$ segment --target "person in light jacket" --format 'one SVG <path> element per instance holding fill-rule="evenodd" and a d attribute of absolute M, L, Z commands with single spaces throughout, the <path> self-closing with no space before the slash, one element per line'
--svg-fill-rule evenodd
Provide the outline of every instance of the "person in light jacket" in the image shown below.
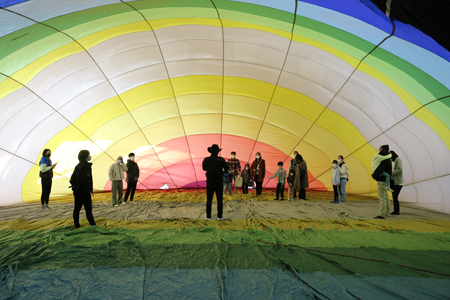
<path fill-rule="evenodd" d="M 338 164 L 340 173 L 340 191 L 339 189 L 340 195 L 340 202 L 345 204 L 346 200 L 346 185 L 348 181 L 349 174 L 348 172 L 348 168 L 343 159 L 343 155 L 339 155 L 337 159 Z"/>
<path fill-rule="evenodd" d="M 128 170 L 127 166 L 123 162 L 123 158 L 122 156 L 118 156 L 117 161 L 110 166 L 109 171 L 109 180 L 111 181 L 112 185 L 112 204 L 113 206 L 117 206 L 122 205 L 123 189 L 124 172 Z"/>
<path fill-rule="evenodd" d="M 306 200 L 306 194 L 305 190 L 308 186 L 309 188 L 309 183 L 307 169 L 307 165 L 305 161 L 299 153 L 296 157 L 297 162 L 298 162 L 295 170 L 294 189 L 299 190 L 299 196 L 300 200 Z"/>
<path fill-rule="evenodd" d="M 400 192 L 402 188 L 404 183 L 402 162 L 394 151 L 390 151 L 391 155 L 392 155 L 391 159 L 392 163 L 392 175 L 391 179 L 393 182 L 392 186 L 393 192 L 392 191 L 394 210 L 390 215 L 400 215 L 400 208 L 398 198 Z"/>
<path fill-rule="evenodd" d="M 274 200 L 284 200 L 284 190 L 286 179 L 287 174 L 285 170 L 284 168 L 283 170 L 283 162 L 279 161 L 281 162 L 278 162 L 278 168 L 276 172 L 270 178 L 270 179 L 277 178 L 276 197 Z M 281 194 L 281 199 L 279 199 L 279 197 Z"/>
<path fill-rule="evenodd" d="M 380 203 L 380 214 L 373 218 L 378 219 L 385 219 L 387 213 L 389 213 L 389 198 L 385 180 L 385 176 L 381 175 L 384 171 L 392 177 L 392 164 L 390 160 L 383 160 L 379 165 L 372 175 L 372 178 L 377 181 L 377 191 Z M 382 145 L 380 148 L 380 155 L 385 156 L 389 154 L 389 145 Z"/>
<path fill-rule="evenodd" d="M 340 177 L 340 173 L 338 164 L 337 160 L 333 160 L 332 175 L 331 180 L 332 186 L 333 184 L 334 196 L 334 201 L 331 201 L 332 203 L 337 204 L 339 203 L 339 193 Z"/>

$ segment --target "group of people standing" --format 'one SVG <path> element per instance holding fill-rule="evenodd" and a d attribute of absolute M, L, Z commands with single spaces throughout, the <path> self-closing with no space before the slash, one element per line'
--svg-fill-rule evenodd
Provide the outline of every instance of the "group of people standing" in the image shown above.
<path fill-rule="evenodd" d="M 331 202 L 335 204 L 342 203 L 346 203 L 346 186 L 349 179 L 349 173 L 348 168 L 346 164 L 342 155 L 338 155 L 337 160 L 333 160 L 332 172 L 332 176 L 331 181 L 333 186 L 334 196 L 334 200 Z"/>
<path fill-rule="evenodd" d="M 73 217 L 75 228 L 79 228 L 79 214 L 82 207 L 84 206 L 87 218 L 90 225 L 96 225 L 92 211 L 92 204 L 93 184 L 91 156 L 89 150 L 81 150 L 78 155 L 78 162 L 70 178 L 70 182 L 74 197 L 74 206 Z M 126 164 L 123 163 L 123 158 L 119 156 L 116 162 L 112 164 L 109 170 L 109 178 L 112 184 L 112 202 L 113 206 L 118 206 L 126 203 L 129 196 L 132 203 L 139 176 L 139 168 L 136 162 L 134 153 L 129 153 L 129 158 Z M 53 164 L 50 158 L 51 154 L 51 149 L 45 149 L 39 164 L 42 189 L 41 198 L 42 209 L 51 209 L 48 205 L 49 197 L 51 190 L 53 174 L 53 170 L 58 163 Z M 123 191 L 123 175 L 125 171 L 126 175 L 127 188 L 124 201 L 122 201 Z"/>
<path fill-rule="evenodd" d="M 232 183 L 235 183 L 235 187 L 234 192 L 237 193 L 238 184 L 235 182 L 239 181 L 239 186 L 242 185 L 242 190 L 243 194 L 248 194 L 248 187 L 255 184 L 256 188 L 256 195 L 262 195 L 262 185 L 265 177 L 266 169 L 265 161 L 261 156 L 260 152 L 256 152 L 255 159 L 251 164 L 246 164 L 242 172 L 240 162 L 236 157 L 236 152 L 231 152 L 231 158 L 226 162 L 224 158 L 217 156 L 221 150 L 217 144 L 214 144 L 206 150 L 212 154 L 203 160 L 202 167 L 206 174 L 207 179 L 206 184 L 207 194 L 206 221 L 211 220 L 211 207 L 214 194 L 216 194 L 218 210 L 217 216 L 218 220 L 223 220 L 223 195 L 228 191 L 231 196 Z M 298 191 L 300 200 L 306 200 L 306 195 L 305 188 L 309 187 L 307 165 L 302 156 L 295 151 L 289 167 L 289 177 L 283 167 L 283 162 L 278 162 L 278 169 L 270 179 L 277 177 L 276 200 L 284 200 L 284 192 L 286 179 L 288 183 L 288 200 L 293 200 L 296 196 L 296 191 Z"/>
<path fill-rule="evenodd" d="M 223 220 L 223 195 L 227 190 L 231 195 L 232 183 L 235 183 L 234 192 L 237 193 L 237 186 L 236 181 L 240 181 L 244 195 L 248 193 L 248 187 L 256 184 L 256 195 L 261 195 L 266 171 L 265 161 L 258 151 L 252 164 L 246 164 L 242 171 L 240 162 L 236 157 L 236 152 L 231 152 L 231 157 L 226 163 L 224 158 L 217 156 L 221 150 L 218 145 L 214 144 L 207 149 L 211 155 L 205 158 L 202 164 L 203 169 L 206 173 L 206 187 L 207 193 L 206 218 L 208 222 L 211 218 L 211 207 L 214 194 L 216 194 L 218 205 L 218 220 Z M 395 151 L 389 151 L 389 145 L 382 145 L 372 162 L 373 179 L 377 181 L 377 190 L 380 202 L 380 214 L 373 218 L 384 219 L 389 209 L 389 202 L 388 191 L 391 191 L 393 196 L 394 210 L 390 215 L 400 215 L 400 210 L 398 197 L 403 185 L 403 174 L 402 163 Z M 75 202 L 73 214 L 74 223 L 76 228 L 80 227 L 79 220 L 79 213 L 83 205 L 90 225 L 96 225 L 92 212 L 92 200 L 93 186 L 91 157 L 88 150 L 81 150 L 78 155 L 79 162 L 75 168 L 70 180 Z M 136 162 L 134 153 L 130 153 L 126 164 L 124 164 L 122 155 L 118 157 L 115 163 L 110 166 L 108 174 L 111 182 L 112 196 L 112 205 L 117 206 L 127 203 L 128 198 L 133 201 L 139 176 L 139 168 Z M 288 200 L 295 200 L 297 191 L 300 200 L 306 200 L 305 188 L 309 187 L 308 175 L 306 162 L 298 152 L 294 150 L 294 158 L 290 161 L 289 174 L 283 168 L 283 162 L 278 162 L 278 169 L 270 179 L 277 178 L 276 196 L 275 200 L 284 200 L 285 183 L 288 182 Z M 340 154 L 333 162 L 331 182 L 333 186 L 335 203 L 346 203 L 346 185 L 349 179 L 348 168 Z M 52 185 L 53 171 L 57 164 L 53 164 L 50 158 L 52 150 L 44 149 L 39 165 L 42 188 L 41 201 L 42 209 L 51 209 L 48 205 Z M 124 172 L 126 176 L 127 188 L 123 202 L 123 186 Z"/>
<path fill-rule="evenodd" d="M 255 160 L 251 164 L 246 164 L 243 170 L 241 170 L 240 160 L 236 158 L 236 153 L 234 150 L 231 154 L 231 158 L 227 160 L 228 170 L 223 175 L 223 193 L 231 195 L 233 181 L 234 183 L 234 193 L 237 194 L 237 188 L 242 186 L 242 193 L 247 195 L 249 186 L 255 185 L 256 189 L 256 195 L 262 195 L 263 184 L 266 172 L 266 166 L 265 161 L 261 156 L 260 152 L 255 153 Z M 297 190 L 299 193 L 299 199 L 306 200 L 305 188 L 309 187 L 308 175 L 307 170 L 307 165 L 302 156 L 295 150 L 294 157 L 289 164 L 289 176 L 283 168 L 283 162 L 278 162 L 278 169 L 269 179 L 277 178 L 276 196 L 275 200 L 284 200 L 285 183 L 288 182 L 288 200 L 294 200 Z M 210 147 L 209 149 L 218 149 L 213 144 L 214 148 Z"/>
<path fill-rule="evenodd" d="M 140 172 L 138 164 L 135 161 L 135 153 L 129 153 L 127 162 L 128 163 L 124 164 L 122 156 L 118 156 L 116 162 L 111 165 L 109 169 L 108 175 L 111 182 L 112 200 L 112 205 L 116 207 L 127 203 L 128 198 L 130 197 L 130 203 L 133 202 L 134 197 Z M 123 180 L 127 181 L 127 187 L 124 199 L 123 197 Z M 123 177 L 126 172 L 126 178 Z"/>

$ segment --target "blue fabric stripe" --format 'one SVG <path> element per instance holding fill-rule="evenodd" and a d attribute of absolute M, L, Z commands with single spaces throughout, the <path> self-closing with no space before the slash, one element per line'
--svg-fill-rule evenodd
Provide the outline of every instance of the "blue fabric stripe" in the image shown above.
<path fill-rule="evenodd" d="M 301 2 L 309 3 L 313 5 L 319 6 L 353 17 L 365 22 L 382 30 L 389 34 L 391 33 L 392 29 L 392 25 L 387 17 L 382 18 L 379 14 L 375 13 L 374 11 L 358 0 L 341 0 L 337 1 L 321 0 L 298 0 Z"/>
<path fill-rule="evenodd" d="M 9 6 L 10 6 L 20 3 L 28 1 L 29 0 L 0 0 L 0 7 L 5 8 Z"/>
<path fill-rule="evenodd" d="M 235 2 L 240 2 L 258 5 L 260 6 L 264 6 L 284 11 L 292 13 L 296 12 L 295 11 L 295 2 L 291 0 L 275 0 L 277 1 L 269 0 L 229 0 Z"/>
<path fill-rule="evenodd" d="M 450 293 L 450 279 L 410 277 L 343 275 L 332 275 L 326 272 L 302 273 L 293 269 L 286 271 L 274 268 L 261 269 L 161 269 L 140 267 L 126 268 L 111 268 L 105 267 L 93 268 L 36 270 L 18 271 L 10 267 L 0 267 L 0 295 L 14 299 L 179 299 L 336 299 L 400 299 L 445 299 Z"/>

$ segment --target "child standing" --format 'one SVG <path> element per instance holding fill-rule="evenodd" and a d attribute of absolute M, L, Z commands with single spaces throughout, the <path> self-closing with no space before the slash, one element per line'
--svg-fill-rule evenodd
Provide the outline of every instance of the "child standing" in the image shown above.
<path fill-rule="evenodd" d="M 288 201 L 290 200 L 294 200 L 294 185 L 295 173 L 294 169 L 291 169 L 287 178 L 288 188 Z"/>
<path fill-rule="evenodd" d="M 226 196 L 226 190 L 228 186 L 229 195 L 231 195 L 232 181 L 232 174 L 228 173 L 224 173 L 223 178 L 223 192 Z"/>
<path fill-rule="evenodd" d="M 242 188 L 243 194 L 248 194 L 248 187 L 253 184 L 252 182 L 250 170 L 250 165 L 248 164 L 247 163 L 241 173 L 241 176 L 243 180 Z"/>
<path fill-rule="evenodd" d="M 277 165 L 278 165 L 278 169 L 272 177 L 269 178 L 271 179 L 277 177 L 277 183 L 276 194 L 276 198 L 273 200 L 284 200 L 284 187 L 286 179 L 286 172 L 283 168 L 283 162 L 279 161 Z M 280 193 L 281 195 L 281 199 L 279 199 Z"/>
<path fill-rule="evenodd" d="M 372 174 L 375 171 L 382 161 L 387 159 L 391 159 L 392 155 L 390 153 L 387 155 L 382 155 L 378 153 L 373 157 L 371 166 Z M 382 172 L 380 176 L 384 176 L 386 179 L 386 189 L 391 192 L 395 191 L 390 188 L 390 176 L 388 173 L 384 172 Z M 381 151 L 382 147 L 381 146 L 379 151 Z"/>
<path fill-rule="evenodd" d="M 331 201 L 332 203 L 337 204 L 339 203 L 339 187 L 338 189 L 340 182 L 340 173 L 339 166 L 337 160 L 333 160 L 333 164 L 332 173 L 331 182 L 333 186 L 334 194 L 334 201 Z"/>

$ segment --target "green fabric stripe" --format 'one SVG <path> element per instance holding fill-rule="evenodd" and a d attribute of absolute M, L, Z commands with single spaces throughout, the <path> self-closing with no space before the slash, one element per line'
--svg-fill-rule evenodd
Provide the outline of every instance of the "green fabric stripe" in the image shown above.
<path fill-rule="evenodd" d="M 450 97 L 433 103 L 428 105 L 424 108 L 421 109 L 427 109 L 437 117 L 449 128 L 450 128 L 450 116 L 449 118 L 450 112 Z"/>
<path fill-rule="evenodd" d="M 378 48 L 365 62 L 382 72 L 398 83 L 423 104 L 440 97 L 450 94 L 449 90 L 430 76 L 409 63 L 382 49 Z M 72 41 L 70 39 L 44 26 L 37 24 L 12 33 L 0 39 L 0 59 L 31 43 L 38 41 L 32 51 L 27 51 L 27 56 L 19 52 L 17 57 L 12 57 L 14 64 L 6 62 L 0 63 L 0 70 L 5 73 L 11 75 L 34 60 Z M 142 21 L 142 18 L 127 5 L 120 3 L 77 12 L 52 19 L 44 22 L 62 31 L 66 31 L 73 37 L 77 39 L 108 28 L 125 24 Z M 359 59 L 375 47 L 374 45 L 360 38 L 333 27 L 305 17 L 297 16 L 295 32 L 328 45 Z M 226 1 L 215 2 L 219 9 L 223 19 L 249 22 L 290 32 L 293 14 L 266 7 L 243 3 Z M 148 19 L 157 19 L 173 17 L 199 17 L 216 18 L 217 14 L 213 8 L 210 1 L 146 1 L 132 2 L 131 4 L 141 10 Z M 414 80 L 423 83 L 426 88 L 416 84 L 403 75 L 406 74 L 412 76 Z M 70 28 L 93 21 L 93 22 L 75 30 Z M 393 67 L 400 68 L 404 74 L 398 74 Z M 12 42 L 11 40 L 24 34 L 28 34 Z M 432 98 L 427 94 L 427 90 L 433 94 Z M 387 63 L 380 65 L 379 60 Z"/>
<path fill-rule="evenodd" d="M 404 60 L 381 48 L 377 48 L 364 62 L 370 65 L 384 74 L 389 74 L 389 77 L 410 93 L 423 105 L 438 98 L 450 95 L 449 89 L 427 74 L 415 66 Z M 405 74 L 398 74 L 398 70 L 400 70 Z M 378 60 L 382 60 L 383 64 L 380 64 Z M 431 92 L 431 97 L 427 94 Z"/>
<path fill-rule="evenodd" d="M 97 226 L 89 227 L 71 231 L 68 227 L 58 228 L 45 231 L 0 231 L 0 245 L 19 243 L 33 243 L 37 241 L 50 242 L 55 240 L 62 241 L 68 245 L 102 245 L 107 244 L 114 240 L 121 243 L 134 241 L 145 244 L 163 244 L 167 243 L 184 244 L 198 244 L 226 242 L 231 244 L 252 243 L 260 244 L 262 242 L 296 245 L 304 247 L 335 247 L 344 248 L 367 247 L 375 247 L 387 249 L 394 248 L 404 250 L 435 250 L 450 251 L 450 232 L 438 233 L 420 233 L 412 231 L 401 232 L 392 230 L 388 231 L 366 231 L 358 230 L 346 231 L 303 229 L 299 230 L 290 230 L 276 229 L 270 226 L 268 230 L 251 229 L 247 230 L 226 230 L 226 224 L 224 230 L 208 226 L 201 229 L 194 227 L 175 229 L 152 229 L 138 230 L 118 228 L 108 229 Z"/>
<path fill-rule="evenodd" d="M 196 269 L 210 268 L 257 269 L 276 268 L 286 270 L 294 269 L 307 273 L 322 271 L 337 275 L 360 274 L 364 276 L 399 276 L 445 278 L 444 276 L 418 271 L 398 266 L 398 264 L 440 273 L 447 273 L 450 268 L 450 233 L 432 234 L 385 232 L 290 230 L 273 230 L 226 231 L 215 228 L 204 228 L 144 230 L 104 229 L 97 226 L 73 231 L 61 228 L 45 232 L 0 232 L 0 266 L 12 265 L 24 269 L 56 269 L 93 267 L 126 267 L 143 266 L 147 268 Z M 296 244 L 311 250 L 290 246 L 269 245 L 262 243 L 258 239 L 286 244 Z M 353 257 L 328 254 L 323 252 L 329 252 Z M 18 238 L 28 238 L 21 243 Z"/>
<path fill-rule="evenodd" d="M 136 243 L 123 244 L 113 243 L 106 246 L 67 246 L 61 243 L 46 247 L 42 244 L 25 247 L 22 245 L 13 249 L 10 245 L 1 252 L 9 251 L 9 259 L 1 261 L 1 266 L 11 265 L 23 270 L 81 268 L 92 266 L 96 268 L 103 267 L 124 268 L 142 266 L 149 268 L 192 269 L 206 268 L 251 269 L 260 269 L 275 268 L 286 270 L 293 268 L 305 273 L 310 273 L 319 271 L 328 272 L 334 275 L 395 276 L 434 278 L 449 278 L 442 275 L 406 268 L 398 265 L 411 267 L 442 274 L 448 274 L 450 254 L 448 251 L 423 251 L 370 248 L 309 248 L 317 252 L 290 247 L 281 247 L 266 245 L 244 244 L 230 244 L 224 243 L 199 244 L 195 245 L 187 244 L 146 245 Z M 370 259 L 368 260 L 357 259 L 348 256 Z M 342 256 L 327 253 L 341 254 Z"/>

